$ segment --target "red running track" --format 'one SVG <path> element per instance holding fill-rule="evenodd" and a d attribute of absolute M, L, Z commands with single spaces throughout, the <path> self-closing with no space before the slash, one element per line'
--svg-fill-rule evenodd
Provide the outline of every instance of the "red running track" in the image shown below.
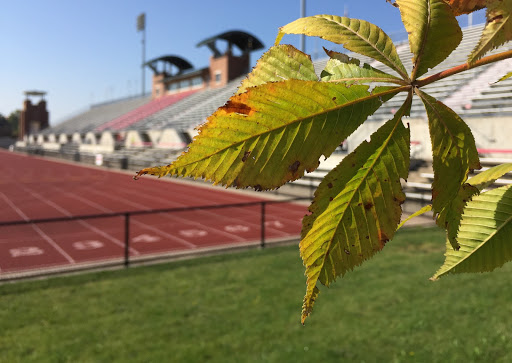
<path fill-rule="evenodd" d="M 146 176 L 135 182 L 129 174 L 45 159 L 37 157 L 0 151 L 0 221 L 30 220 L 59 217 L 133 211 L 240 203 L 265 200 L 241 193 L 180 183 L 169 178 L 161 179 Z M 124 216 L 107 218 L 10 226 L 0 226 L 0 278 L 14 274 L 122 260 L 124 256 Z M 180 253 L 214 247 L 248 243 L 260 240 L 260 205 L 244 207 L 213 209 L 131 216 L 130 221 L 130 256 L 134 258 L 158 254 Z M 301 219 L 306 211 L 306 207 L 290 203 L 266 205 L 266 239 L 284 239 L 297 237 L 300 233 Z"/>

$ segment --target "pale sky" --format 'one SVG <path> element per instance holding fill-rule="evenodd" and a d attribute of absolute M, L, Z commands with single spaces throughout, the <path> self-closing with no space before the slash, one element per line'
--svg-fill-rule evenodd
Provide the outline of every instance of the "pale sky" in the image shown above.
<path fill-rule="evenodd" d="M 47 99 L 51 126 L 80 111 L 84 110 L 91 104 L 129 96 L 141 93 L 141 34 L 136 31 L 136 17 L 145 11 L 147 35 L 146 60 L 165 55 L 178 55 L 188 60 L 197 68 L 207 67 L 210 51 L 205 47 L 197 48 L 196 44 L 204 39 L 228 30 L 244 30 L 254 35 L 262 41 L 267 49 L 273 44 L 278 28 L 300 17 L 300 0 L 260 0 L 256 1 L 228 0 L 219 1 L 205 0 L 174 1 L 146 0 L 72 0 L 20 1 L 0 0 L 0 113 L 6 115 L 22 106 L 25 90 L 43 90 L 48 92 Z M 383 0 L 307 0 L 306 15 L 326 14 L 341 15 L 348 9 L 349 17 L 367 20 L 377 25 L 394 38 L 405 36 L 398 9 L 394 8 Z M 306 52 L 313 55 L 324 46 L 329 47 L 329 43 L 310 38 L 306 42 Z M 299 36 L 288 35 L 281 41 L 299 47 Z M 473 24 L 484 22 L 484 14 L 481 10 L 473 16 Z M 146 68 L 146 90 L 150 89 L 152 71 Z M 459 18 L 462 27 L 467 26 L 467 15 Z M 253 53 L 252 60 L 253 65 L 263 51 Z"/>

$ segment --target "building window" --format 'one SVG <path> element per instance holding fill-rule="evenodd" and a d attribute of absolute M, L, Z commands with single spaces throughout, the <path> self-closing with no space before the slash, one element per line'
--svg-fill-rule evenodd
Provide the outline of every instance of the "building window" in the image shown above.
<path fill-rule="evenodd" d="M 179 87 L 178 83 L 171 83 L 167 85 L 167 90 L 170 91 L 174 91 L 178 89 Z"/>
<path fill-rule="evenodd" d="M 221 82 L 221 72 L 219 71 L 218 70 L 215 74 L 215 83 L 218 84 Z"/>
<path fill-rule="evenodd" d="M 203 84 L 203 80 L 202 77 L 197 76 L 199 77 L 194 77 L 192 80 L 192 86 L 199 86 Z"/>
<path fill-rule="evenodd" d="M 183 80 L 179 82 L 179 88 L 182 89 L 189 88 L 190 86 L 190 80 L 188 79 L 184 80 Z"/>

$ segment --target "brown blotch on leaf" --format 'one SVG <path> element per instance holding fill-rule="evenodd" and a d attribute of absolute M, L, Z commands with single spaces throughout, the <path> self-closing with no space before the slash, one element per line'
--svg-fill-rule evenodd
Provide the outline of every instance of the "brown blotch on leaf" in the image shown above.
<path fill-rule="evenodd" d="M 399 5 L 395 2 L 394 2 L 391 0 L 386 0 L 386 2 L 387 2 L 393 6 L 397 8 L 399 8 Z"/>
<path fill-rule="evenodd" d="M 242 158 L 242 162 L 245 162 L 248 158 L 251 152 L 250 151 L 246 151 L 243 156 Z"/>
<path fill-rule="evenodd" d="M 374 205 L 370 202 L 366 203 L 364 205 L 365 210 L 368 210 L 372 208 L 373 206 Z"/>
<path fill-rule="evenodd" d="M 297 172 L 298 169 L 300 165 L 300 162 L 298 160 L 293 163 L 293 164 L 289 166 L 289 170 L 293 173 Z"/>
<path fill-rule="evenodd" d="M 393 197 L 394 202 L 399 203 L 397 204 L 402 205 L 405 201 L 406 200 L 395 198 L 397 197 Z"/>
<path fill-rule="evenodd" d="M 335 95 L 332 99 L 334 102 L 336 99 Z"/>
<path fill-rule="evenodd" d="M 502 18 L 503 20 L 503 15 L 499 14 L 501 15 L 498 15 L 489 20 L 488 23 L 495 22 L 501 22 Z"/>
<path fill-rule="evenodd" d="M 332 183 L 329 183 L 327 184 L 328 188 L 331 188 L 329 189 L 333 188 L 333 184 Z"/>
<path fill-rule="evenodd" d="M 384 247 L 387 242 L 389 241 L 389 237 L 382 231 L 379 231 L 379 240 L 381 244 L 381 247 Z"/>
<path fill-rule="evenodd" d="M 329 200 L 332 201 L 333 199 L 333 197 L 329 197 Z"/>
<path fill-rule="evenodd" d="M 134 177 L 133 175 L 133 178 L 134 180 L 138 180 L 140 176 L 144 175 L 148 173 L 145 169 L 138 171 Z"/>
<path fill-rule="evenodd" d="M 249 106 L 243 103 L 231 100 L 230 100 L 226 103 L 227 104 L 220 109 L 222 109 L 227 113 L 236 113 L 240 114 L 249 115 L 253 114 L 255 111 Z"/>

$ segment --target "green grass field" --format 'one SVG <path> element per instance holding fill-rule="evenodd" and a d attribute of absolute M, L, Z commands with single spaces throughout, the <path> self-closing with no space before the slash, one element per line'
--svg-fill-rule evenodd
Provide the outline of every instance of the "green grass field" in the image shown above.
<path fill-rule="evenodd" d="M 315 310 L 303 327 L 300 323 L 301 302 L 306 286 L 297 246 L 282 247 L 123 270 L 94 273 L 1 285 L 0 290 L 0 359 L 4 362 L 111 362 L 353 362 L 512 362 L 512 281 L 510 265 L 489 274 L 451 276 L 434 282 L 427 280 L 443 262 L 443 232 L 432 229 L 410 229 L 403 231 L 375 258 L 337 282 L 329 289 L 322 289 Z"/>

